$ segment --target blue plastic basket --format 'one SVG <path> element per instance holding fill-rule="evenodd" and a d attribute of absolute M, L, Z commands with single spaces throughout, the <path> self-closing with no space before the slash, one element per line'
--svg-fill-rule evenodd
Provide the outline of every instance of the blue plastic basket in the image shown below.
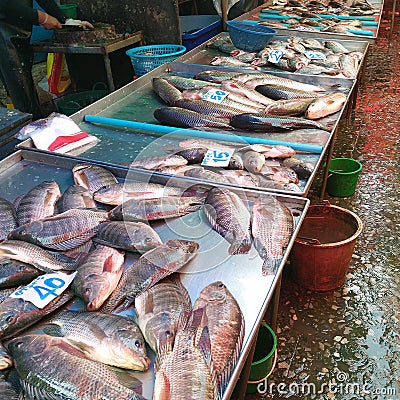
<path fill-rule="evenodd" d="M 159 45 L 152 45 L 136 47 L 126 51 L 126 53 L 130 58 L 136 75 L 141 76 L 150 71 L 167 62 L 172 62 L 186 51 L 186 47 L 181 45 L 167 44 L 161 44 Z"/>
<path fill-rule="evenodd" d="M 227 21 L 226 23 L 231 40 L 236 47 L 242 50 L 252 52 L 256 52 L 262 50 L 268 43 L 273 37 L 276 33 L 275 29 L 262 25 L 258 24 L 254 24 L 238 21 L 232 20 L 234 21 Z"/>

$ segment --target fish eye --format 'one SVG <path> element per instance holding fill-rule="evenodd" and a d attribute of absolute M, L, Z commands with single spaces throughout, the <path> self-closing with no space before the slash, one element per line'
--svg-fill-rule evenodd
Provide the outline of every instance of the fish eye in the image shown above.
<path fill-rule="evenodd" d="M 169 330 L 168 330 L 164 332 L 166 333 L 165 334 L 167 339 L 171 339 L 174 335 L 172 334 L 174 333 Z"/>
<path fill-rule="evenodd" d="M 8 323 L 9 323 L 13 321 L 14 317 L 11 315 L 10 315 L 4 320 Z"/>
<path fill-rule="evenodd" d="M 223 288 L 225 286 L 221 281 L 218 285 L 218 288 Z"/>
<path fill-rule="evenodd" d="M 23 346 L 23 342 L 22 341 L 18 341 L 17 343 L 16 341 L 15 347 L 17 348 L 21 348 Z"/>
<path fill-rule="evenodd" d="M 135 340 L 135 341 L 134 343 L 137 348 L 141 348 L 143 345 L 141 340 Z"/>
<path fill-rule="evenodd" d="M 91 288 L 86 288 L 85 290 L 85 294 L 91 294 L 92 291 Z"/>

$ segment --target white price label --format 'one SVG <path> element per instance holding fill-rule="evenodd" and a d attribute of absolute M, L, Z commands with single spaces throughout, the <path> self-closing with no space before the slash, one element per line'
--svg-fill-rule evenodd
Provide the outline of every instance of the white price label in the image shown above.
<path fill-rule="evenodd" d="M 202 96 L 202 99 L 205 100 L 216 103 L 220 103 L 227 97 L 229 93 L 220 89 L 212 88 L 214 89 L 211 89 Z"/>
<path fill-rule="evenodd" d="M 209 149 L 205 155 L 201 164 L 201 165 L 205 166 L 218 167 L 224 167 L 228 166 L 231 158 L 235 150 L 233 149 L 228 149 L 222 150 L 218 149 L 212 150 L 214 149 Z"/>
<path fill-rule="evenodd" d="M 42 309 L 56 297 L 62 294 L 72 282 L 77 272 L 75 272 L 69 275 L 61 272 L 56 272 L 39 276 L 28 285 L 17 290 L 10 295 L 10 297 L 23 299 L 32 303 L 38 308 Z"/>
<path fill-rule="evenodd" d="M 283 50 L 271 50 L 268 55 L 268 61 L 272 63 L 278 63 L 285 53 L 285 51 Z"/>
<path fill-rule="evenodd" d="M 300 27 L 299 25 L 296 29 L 300 31 L 307 31 L 314 32 L 315 30 L 315 29 L 308 27 L 300 25 Z"/>
<path fill-rule="evenodd" d="M 317 51 L 308 51 L 304 52 L 304 54 L 308 59 L 313 60 L 325 60 L 326 58 L 325 54 L 321 52 Z"/>

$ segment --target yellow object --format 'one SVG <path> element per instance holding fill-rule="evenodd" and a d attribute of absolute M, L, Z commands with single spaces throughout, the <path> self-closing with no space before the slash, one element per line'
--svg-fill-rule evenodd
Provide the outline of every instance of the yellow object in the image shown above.
<path fill-rule="evenodd" d="M 48 82 L 49 92 L 56 95 L 61 94 L 67 90 L 71 83 L 70 77 L 68 69 L 66 62 L 65 55 L 60 53 L 49 53 L 47 57 L 47 76 Z"/>

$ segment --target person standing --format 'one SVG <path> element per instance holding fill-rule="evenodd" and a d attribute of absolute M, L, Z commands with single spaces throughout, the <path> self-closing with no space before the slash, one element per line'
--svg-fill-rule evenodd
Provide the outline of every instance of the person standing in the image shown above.
<path fill-rule="evenodd" d="M 62 29 L 62 24 L 71 25 L 80 25 L 86 29 L 94 29 L 90 22 L 71 19 L 68 19 L 62 11 L 57 5 L 54 0 L 37 0 L 37 3 L 46 11 L 44 12 L 33 8 L 32 0 L 0 0 L 0 78 L 4 86 L 16 109 L 33 115 L 33 120 L 43 117 L 40 107 L 39 99 L 36 90 L 32 75 L 33 56 L 33 52 L 30 46 L 30 39 L 33 25 L 39 25 L 49 30 L 54 29 Z"/>

